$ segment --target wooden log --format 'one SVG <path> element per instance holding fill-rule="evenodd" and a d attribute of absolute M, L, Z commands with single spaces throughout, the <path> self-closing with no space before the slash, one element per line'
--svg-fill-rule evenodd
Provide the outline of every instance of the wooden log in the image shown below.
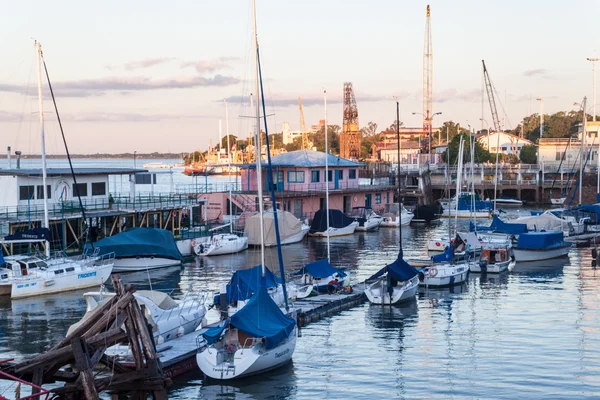
<path fill-rule="evenodd" d="M 138 307 L 136 302 L 128 303 L 127 311 L 128 317 L 125 322 L 127 332 L 128 332 L 129 343 L 130 343 L 134 360 L 135 360 L 136 370 L 140 370 L 143 366 L 142 351 L 140 347 L 139 336 L 139 332 L 137 331 L 135 326 L 133 309 Z"/>
<path fill-rule="evenodd" d="M 117 373 L 128 373 L 133 371 L 130 368 L 125 366 L 120 363 L 114 357 L 103 354 L 99 362 L 103 364 L 113 371 Z"/>
<path fill-rule="evenodd" d="M 85 340 L 79 337 L 80 338 L 74 338 L 71 342 L 71 346 L 72 348 L 76 366 L 79 371 L 84 394 L 87 399 L 98 399 L 98 393 L 94 384 L 94 378 L 92 372 L 87 346 Z"/>
<path fill-rule="evenodd" d="M 149 330 L 147 321 L 143 315 L 141 310 L 137 303 L 131 306 L 134 321 L 138 332 L 146 360 L 147 367 L 150 369 L 152 376 L 162 376 L 162 368 L 159 366 L 156 354 L 156 350 L 151 330 Z"/>
<path fill-rule="evenodd" d="M 37 388 L 43 386 L 44 372 L 43 368 L 36 368 L 33 373 L 33 375 L 31 383 L 33 384 L 31 394 L 34 395 L 40 393 L 40 389 Z M 38 397 L 33 397 L 33 399 L 39 399 L 39 395 Z"/>
<path fill-rule="evenodd" d="M 97 323 L 90 327 L 82 336 L 87 339 L 106 329 L 112 325 L 113 321 L 119 318 L 119 313 L 127 308 L 128 304 L 132 302 L 134 299 L 133 293 L 129 292 L 119 298 L 111 310 L 105 313 L 97 322 Z"/>

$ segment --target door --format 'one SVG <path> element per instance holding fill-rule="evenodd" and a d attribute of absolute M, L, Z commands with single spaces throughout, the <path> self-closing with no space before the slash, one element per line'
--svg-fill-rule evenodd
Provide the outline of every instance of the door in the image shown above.
<path fill-rule="evenodd" d="M 372 194 L 368 193 L 369 194 L 365 194 L 365 207 L 371 207 L 372 205 Z"/>
<path fill-rule="evenodd" d="M 334 190 L 340 189 L 339 188 L 339 184 L 340 170 L 336 170 L 334 175 Z"/>
<path fill-rule="evenodd" d="M 348 215 L 350 213 L 351 209 L 351 196 L 344 196 L 343 199 L 343 213 Z"/>
<path fill-rule="evenodd" d="M 297 218 L 301 219 L 303 218 L 302 201 L 301 199 L 295 199 L 293 205 L 294 206 L 293 213 Z"/>

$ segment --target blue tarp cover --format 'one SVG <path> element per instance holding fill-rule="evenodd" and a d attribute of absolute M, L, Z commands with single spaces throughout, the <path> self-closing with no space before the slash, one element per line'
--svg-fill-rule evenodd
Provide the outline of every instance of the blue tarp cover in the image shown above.
<path fill-rule="evenodd" d="M 577 210 L 589 213 L 596 213 L 600 218 L 600 203 L 596 203 L 598 204 L 585 204 L 578 207 Z"/>
<path fill-rule="evenodd" d="M 116 257 L 123 258 L 141 256 L 149 256 L 162 257 L 177 260 L 184 259 L 178 249 L 171 231 L 154 228 L 131 228 L 126 231 L 102 239 L 95 243 L 95 247 L 100 249 L 99 255 L 102 255 L 114 252 Z M 86 249 L 91 250 L 91 246 L 86 243 Z"/>
<path fill-rule="evenodd" d="M 493 214 L 493 219 L 491 224 L 489 227 L 481 226 L 477 226 L 477 230 L 486 231 L 491 231 L 501 233 L 517 235 L 522 233 L 527 232 L 527 224 L 515 223 L 508 223 L 503 221 L 497 216 Z M 471 226 L 473 231 L 473 226 L 471 221 Z"/>
<path fill-rule="evenodd" d="M 231 317 L 231 325 L 249 335 L 256 338 L 265 338 L 265 348 L 268 350 L 277 347 L 282 340 L 288 337 L 294 328 L 296 323 L 294 319 L 288 317 L 282 312 L 269 295 L 266 287 L 261 285 L 258 291 L 253 295 L 245 306 Z"/>
<path fill-rule="evenodd" d="M 564 246 L 565 245 L 563 232 L 528 232 L 520 235 L 518 239 L 518 245 L 514 248 L 523 249 L 530 249 L 534 250 L 543 249 L 550 249 Z"/>
<path fill-rule="evenodd" d="M 49 229 L 45 228 L 34 228 L 32 229 L 16 233 L 4 237 L 5 240 L 45 240 L 50 241 L 51 234 Z"/>
<path fill-rule="evenodd" d="M 485 201 L 477 200 L 472 203 L 470 199 L 465 199 L 461 198 L 458 202 L 458 210 L 463 211 L 467 210 L 480 211 L 489 211 L 494 209 L 492 201 Z"/>
<path fill-rule="evenodd" d="M 597 202 L 599 202 L 600 204 L 600 193 L 597 193 Z"/>
<path fill-rule="evenodd" d="M 368 281 L 372 281 L 382 276 L 386 273 L 392 278 L 398 281 L 406 281 L 414 277 L 418 272 L 415 268 L 408 264 L 405 260 L 401 258 L 397 258 L 393 263 L 387 265 L 372 276 L 366 280 Z"/>
<path fill-rule="evenodd" d="M 209 345 L 210 345 L 216 342 L 221 336 L 221 335 L 226 328 L 227 326 L 227 320 L 223 320 L 216 326 L 208 329 L 202 334 L 205 339 Z"/>
<path fill-rule="evenodd" d="M 449 244 L 446 248 L 443 253 L 436 255 L 431 257 L 432 262 L 435 263 L 453 262 L 453 257 L 454 249 L 452 244 Z"/>
<path fill-rule="evenodd" d="M 329 209 L 329 226 L 336 228 L 342 228 L 347 226 L 351 224 L 356 219 L 346 216 L 342 211 L 335 209 Z M 327 215 L 324 210 L 321 209 L 316 212 L 312 221 L 309 233 L 320 232 L 325 232 L 327 229 Z"/>
<path fill-rule="evenodd" d="M 323 259 L 311 263 L 305 264 L 303 268 L 294 273 L 296 275 L 301 275 L 308 274 L 315 278 L 324 278 L 332 275 L 337 273 L 344 277 L 348 275 L 340 269 L 337 269 L 332 266 L 327 259 Z"/>
<path fill-rule="evenodd" d="M 3 254 L 1 247 L 0 249 L 0 267 L 4 266 L 6 264 Z"/>
<path fill-rule="evenodd" d="M 247 269 L 239 270 L 234 273 L 230 281 L 227 285 L 227 297 L 228 303 L 249 299 L 258 290 L 261 285 L 262 271 L 262 266 L 260 265 Z M 265 266 L 265 284 L 267 288 L 277 287 L 282 281 L 272 272 Z M 215 304 L 219 304 L 220 299 L 220 295 L 217 295 L 214 300 Z"/>

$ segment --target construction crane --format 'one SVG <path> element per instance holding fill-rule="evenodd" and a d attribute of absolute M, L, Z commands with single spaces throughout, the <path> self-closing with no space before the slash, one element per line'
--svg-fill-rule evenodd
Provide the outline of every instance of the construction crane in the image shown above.
<path fill-rule="evenodd" d="M 361 137 L 362 135 L 359 129 L 357 106 L 352 84 L 351 82 L 344 82 L 343 107 L 343 123 L 342 132 L 340 135 L 340 156 L 347 159 L 358 160 L 361 154 Z"/>
<path fill-rule="evenodd" d="M 300 114 L 300 121 L 302 136 L 302 150 L 308 150 L 311 148 L 311 144 L 309 142 L 308 137 L 308 133 L 306 129 L 305 121 L 304 117 L 302 104 L 301 99 L 302 98 L 298 97 L 299 110 Z"/>
<path fill-rule="evenodd" d="M 492 83 L 487 70 L 484 59 L 482 60 L 485 85 L 488 98 L 490 106 L 491 113 L 495 131 L 500 131 L 501 129 L 500 121 L 498 116 L 495 97 L 494 96 L 495 89 Z"/>
<path fill-rule="evenodd" d="M 432 40 L 430 14 L 430 6 L 427 4 L 426 11 L 426 18 L 424 44 L 423 63 L 423 102 L 422 106 L 423 126 L 423 132 L 428 138 L 431 134 L 432 120 L 433 113 L 432 110 L 433 94 L 432 96 L 433 74 L 433 61 Z"/>

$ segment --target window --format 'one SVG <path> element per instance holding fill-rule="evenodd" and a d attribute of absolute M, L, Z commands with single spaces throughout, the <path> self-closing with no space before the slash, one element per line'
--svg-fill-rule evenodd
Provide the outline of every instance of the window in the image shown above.
<path fill-rule="evenodd" d="M 288 182 L 291 183 L 304 183 L 305 179 L 305 172 L 303 171 L 289 171 L 288 174 Z"/>
<path fill-rule="evenodd" d="M 313 183 L 318 182 L 316 183 L 320 182 L 320 171 L 311 171 L 311 182 Z"/>
<path fill-rule="evenodd" d="M 36 187 L 37 195 L 37 199 L 42 199 L 44 198 L 43 185 L 39 185 Z M 47 185 L 47 189 L 48 199 L 50 199 L 52 198 L 51 193 L 51 186 L 49 185 Z"/>
<path fill-rule="evenodd" d="M 343 170 L 338 170 L 337 172 L 338 176 L 338 180 L 343 180 Z"/>
<path fill-rule="evenodd" d="M 333 179 L 332 176 L 333 178 L 332 170 L 328 170 L 328 182 L 332 182 L 333 180 Z"/>
<path fill-rule="evenodd" d="M 356 169 L 350 169 L 349 172 L 349 179 L 356 179 Z"/>
<path fill-rule="evenodd" d="M 375 198 L 375 203 L 377 204 L 381 204 L 381 193 L 376 193 Z"/>
<path fill-rule="evenodd" d="M 105 182 L 95 182 L 97 183 L 92 183 L 92 196 L 101 196 L 106 195 L 106 186 Z"/>
<path fill-rule="evenodd" d="M 562 159 L 564 152 L 557 151 L 556 154 L 556 161 L 560 161 Z"/>
<path fill-rule="evenodd" d="M 30 186 L 20 186 L 19 195 L 19 199 L 22 200 L 29 200 L 34 199 L 34 186 L 32 185 Z"/>
<path fill-rule="evenodd" d="M 64 270 L 63 269 L 59 269 L 54 271 L 55 275 L 63 274 L 64 272 Z"/>
<path fill-rule="evenodd" d="M 64 269 L 66 270 L 64 271 L 68 272 L 72 272 L 76 269 L 73 267 L 69 267 Z"/>
<path fill-rule="evenodd" d="M 505 145 L 503 148 L 502 146 L 502 151 L 507 151 L 507 147 Z"/>
<path fill-rule="evenodd" d="M 87 197 L 87 183 L 78 183 L 77 185 L 73 184 L 73 192 L 74 196 L 80 195 L 78 196 L 82 197 Z"/>

